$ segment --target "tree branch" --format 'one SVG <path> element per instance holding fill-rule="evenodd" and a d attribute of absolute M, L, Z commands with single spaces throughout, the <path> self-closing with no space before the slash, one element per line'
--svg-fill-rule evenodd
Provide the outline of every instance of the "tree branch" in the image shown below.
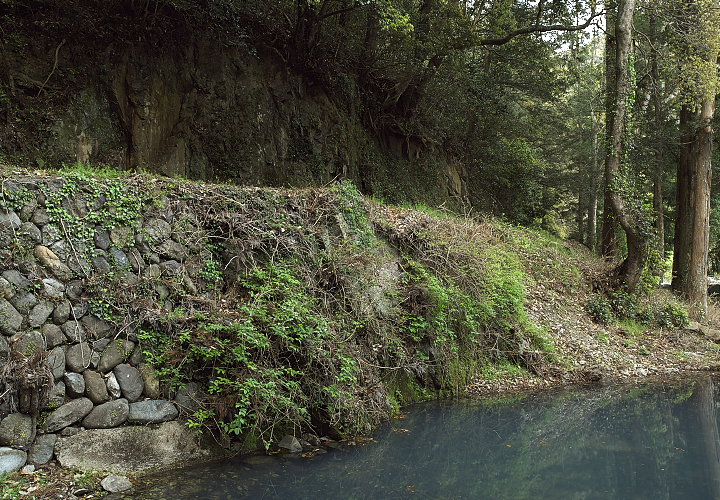
<path fill-rule="evenodd" d="M 317 21 L 321 21 L 327 18 L 338 15 L 355 10 L 365 5 L 361 4 L 357 4 L 357 3 L 350 6 L 333 11 L 320 14 L 317 17 Z"/>
<path fill-rule="evenodd" d="M 542 16 L 544 0 L 539 0 L 537 10 L 535 21 L 535 25 L 533 26 L 537 27 L 540 25 L 540 21 Z"/>
<path fill-rule="evenodd" d="M 596 18 L 604 14 L 606 11 L 600 11 L 592 14 L 586 21 L 585 23 L 578 25 L 565 25 L 559 24 L 553 25 L 539 26 L 535 25 L 509 32 L 503 38 L 486 39 L 482 39 L 479 41 L 479 45 L 484 46 L 498 46 L 506 44 L 516 37 L 523 35 L 537 33 L 541 33 L 553 31 L 578 31 L 587 28 L 592 22 Z"/>
<path fill-rule="evenodd" d="M 58 62 L 58 57 L 60 48 L 66 43 L 66 39 L 63 39 L 60 43 L 55 49 L 54 62 L 52 69 L 45 80 L 42 84 L 39 89 L 36 97 L 39 97 L 46 85 L 57 68 Z"/>

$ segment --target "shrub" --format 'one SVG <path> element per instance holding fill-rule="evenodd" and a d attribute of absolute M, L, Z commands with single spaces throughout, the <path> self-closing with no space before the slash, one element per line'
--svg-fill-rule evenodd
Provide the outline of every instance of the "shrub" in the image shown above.
<path fill-rule="evenodd" d="M 604 296 L 598 294 L 589 299 L 585 309 L 594 321 L 603 325 L 608 325 L 613 322 L 614 318 L 610 301 Z"/>
<path fill-rule="evenodd" d="M 687 310 L 682 305 L 670 302 L 667 302 L 657 310 L 655 320 L 660 326 L 667 327 L 677 327 L 681 328 L 687 326 L 689 323 L 689 318 Z"/>
<path fill-rule="evenodd" d="M 637 310 L 637 296 L 622 289 L 620 289 L 615 291 L 610 295 L 609 300 L 610 305 L 615 316 L 619 318 L 626 318 L 630 319 L 635 317 Z"/>

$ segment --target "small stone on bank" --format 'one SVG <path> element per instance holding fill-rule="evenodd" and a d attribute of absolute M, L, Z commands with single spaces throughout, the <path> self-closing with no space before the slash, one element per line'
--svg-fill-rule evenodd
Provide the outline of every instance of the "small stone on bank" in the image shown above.
<path fill-rule="evenodd" d="M 289 453 L 294 453 L 301 452 L 303 448 L 298 439 L 291 435 L 285 435 L 278 444 L 279 448 L 291 452 Z"/>
<path fill-rule="evenodd" d="M 132 488 L 132 484 L 127 477 L 115 475 L 111 474 L 105 478 L 101 482 L 101 486 L 107 491 L 111 493 L 116 493 L 126 491 Z"/>
<path fill-rule="evenodd" d="M 121 390 L 115 375 L 111 373 L 106 382 L 107 389 L 110 395 L 114 398 L 119 398 L 121 395 Z"/>
<path fill-rule="evenodd" d="M 14 472 L 18 470 L 25 465 L 27 458 L 27 454 L 23 451 L 14 449 L 7 447 L 0 447 L 0 475 L 7 473 Z"/>
<path fill-rule="evenodd" d="M 71 401 L 61 406 L 50 414 L 46 421 L 45 428 L 45 432 L 51 433 L 69 426 L 82 419 L 93 409 L 94 405 L 88 398 L 80 398 Z"/>
<path fill-rule="evenodd" d="M 104 429 L 117 427 L 127 420 L 129 409 L 127 400 L 123 399 L 117 399 L 94 407 L 90 413 L 83 419 L 82 424 L 85 427 L 91 429 Z"/>
<path fill-rule="evenodd" d="M 15 448 L 26 449 L 30 446 L 35 436 L 35 430 L 31 416 L 19 413 L 12 413 L 4 418 L 0 424 L 0 445 L 5 446 L 11 446 Z"/>
<path fill-rule="evenodd" d="M 20 468 L 24 465 L 28 455 L 23 451 L 2 447 L 0 450 L 0 476 L 8 472 L 14 472 L 21 469 Z"/>
<path fill-rule="evenodd" d="M 82 374 L 71 372 L 66 372 L 63 377 L 63 379 L 66 388 L 66 392 L 70 397 L 75 398 L 81 397 L 84 395 L 86 388 L 85 380 Z"/>

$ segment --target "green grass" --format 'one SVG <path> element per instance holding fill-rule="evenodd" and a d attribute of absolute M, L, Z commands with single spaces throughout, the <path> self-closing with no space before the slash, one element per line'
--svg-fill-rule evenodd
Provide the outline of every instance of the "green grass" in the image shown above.
<path fill-rule="evenodd" d="M 622 329 L 627 337 L 632 339 L 636 339 L 642 336 L 647 329 L 647 325 L 644 324 L 632 319 L 622 319 L 618 321 L 618 327 Z"/>
<path fill-rule="evenodd" d="M 461 218 L 461 216 L 452 212 L 448 210 L 444 210 L 440 207 L 432 207 L 423 203 L 416 202 L 418 203 L 406 203 L 398 205 L 401 208 L 415 210 L 420 211 L 426 214 L 440 219 L 453 218 Z"/>
<path fill-rule="evenodd" d="M 505 360 L 495 364 L 488 364 L 484 366 L 481 371 L 481 375 L 484 379 L 493 380 L 504 378 L 508 378 L 512 379 L 527 375 L 528 371 L 522 367 L 507 360 Z"/>
<path fill-rule="evenodd" d="M 57 171 L 59 175 L 67 177 L 79 178 L 84 180 L 95 179 L 122 179 L 138 173 L 137 171 L 123 170 L 112 167 L 112 166 L 103 164 L 99 165 L 93 165 L 77 162 L 71 165 L 63 164 L 61 168 Z"/>
<path fill-rule="evenodd" d="M 0 499 L 7 500 L 15 500 L 21 498 L 21 494 L 20 493 L 23 488 L 28 486 L 21 476 L 14 474 L 7 473 L 0 475 Z"/>

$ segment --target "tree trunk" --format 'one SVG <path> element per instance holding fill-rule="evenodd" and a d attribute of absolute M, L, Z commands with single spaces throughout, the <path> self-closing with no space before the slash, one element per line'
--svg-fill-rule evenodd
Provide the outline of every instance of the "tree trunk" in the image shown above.
<path fill-rule="evenodd" d="M 665 260 L 665 246 L 664 241 L 665 237 L 664 220 L 663 189 L 663 184 L 664 178 L 662 166 L 656 163 L 655 176 L 653 182 L 653 201 L 654 225 L 656 233 L 656 250 L 659 259 Z M 660 283 L 662 283 L 664 271 L 662 270 L 662 266 L 658 266 L 657 277 Z"/>
<path fill-rule="evenodd" d="M 590 179 L 589 199 L 587 205 L 587 233 L 586 246 L 595 252 L 597 245 L 597 224 L 598 194 L 602 176 L 602 172 L 599 166 L 599 144 L 600 122 L 594 110 L 591 115 L 592 125 L 592 169 Z"/>
<path fill-rule="evenodd" d="M 593 188 L 589 201 L 588 206 L 587 231 L 585 245 L 594 252 L 597 247 L 597 223 L 598 201 L 598 193 L 597 184 Z"/>
<path fill-rule="evenodd" d="M 615 56 L 617 52 L 617 45 L 615 29 L 617 3 L 613 0 L 606 0 L 606 27 L 607 25 L 605 44 L 605 87 L 606 97 L 605 101 L 606 117 L 606 145 L 605 152 L 606 158 L 610 155 L 611 149 L 610 140 L 612 136 L 612 127 L 617 99 L 617 60 Z M 617 232 L 617 217 L 613 210 L 613 205 L 609 195 L 611 187 L 608 183 L 607 167 L 606 166 L 601 235 L 601 254 L 607 261 L 615 261 L 619 256 Z"/>
<path fill-rule="evenodd" d="M 660 90 L 660 76 L 658 60 L 659 56 L 657 48 L 658 43 L 657 24 L 656 18 L 652 16 L 650 20 L 651 38 L 653 45 L 651 56 L 652 99 L 654 115 L 655 135 L 655 159 L 653 183 L 653 211 L 655 219 L 654 224 L 656 235 L 656 251 L 660 259 L 665 259 L 665 232 L 663 198 L 664 170 L 664 147 L 662 97 Z M 662 284 L 663 276 L 662 266 L 658 266 L 658 281 Z"/>
<path fill-rule="evenodd" d="M 699 108 L 693 111 L 686 105 L 681 108 L 680 121 L 682 137 L 681 152 L 677 175 L 677 212 L 675 228 L 675 240 L 672 289 L 680 292 L 689 303 L 693 318 L 701 318 L 707 310 L 707 259 L 709 244 L 710 193 L 712 170 L 711 166 L 713 134 L 712 121 L 715 108 L 715 96 L 708 96 L 703 101 Z"/>
<path fill-rule="evenodd" d="M 689 252 L 689 226 L 690 194 L 689 186 L 690 158 L 690 147 L 693 141 L 692 125 L 693 114 L 688 105 L 683 105 L 679 111 L 680 129 L 680 153 L 677 166 L 676 187 L 676 212 L 674 228 L 674 247 L 672 277 L 672 289 L 679 292 L 683 290 L 687 276 L 687 264 Z"/>
<path fill-rule="evenodd" d="M 583 243 L 587 240 L 586 232 L 585 219 L 588 209 L 588 192 L 587 181 L 589 177 L 589 172 L 582 172 L 588 168 L 580 166 L 580 175 L 581 183 L 578 189 L 578 205 L 576 215 L 576 221 L 577 241 Z"/>
<path fill-rule="evenodd" d="M 647 258 L 647 235 L 643 230 L 642 221 L 626 208 L 626 202 L 614 184 L 619 181 L 620 165 L 624 150 L 624 146 L 627 99 L 629 92 L 629 56 L 632 43 L 632 24 L 635 4 L 636 0 L 621 0 L 618 4 L 615 26 L 616 50 L 614 54 L 606 52 L 606 58 L 615 56 L 614 89 L 607 88 L 610 97 L 608 101 L 609 106 L 606 111 L 608 126 L 608 150 L 605 161 L 605 197 L 609 204 L 615 218 L 625 233 L 627 241 L 627 256 L 620 266 L 616 267 L 616 275 L 629 291 L 633 291 L 638 283 Z"/>

